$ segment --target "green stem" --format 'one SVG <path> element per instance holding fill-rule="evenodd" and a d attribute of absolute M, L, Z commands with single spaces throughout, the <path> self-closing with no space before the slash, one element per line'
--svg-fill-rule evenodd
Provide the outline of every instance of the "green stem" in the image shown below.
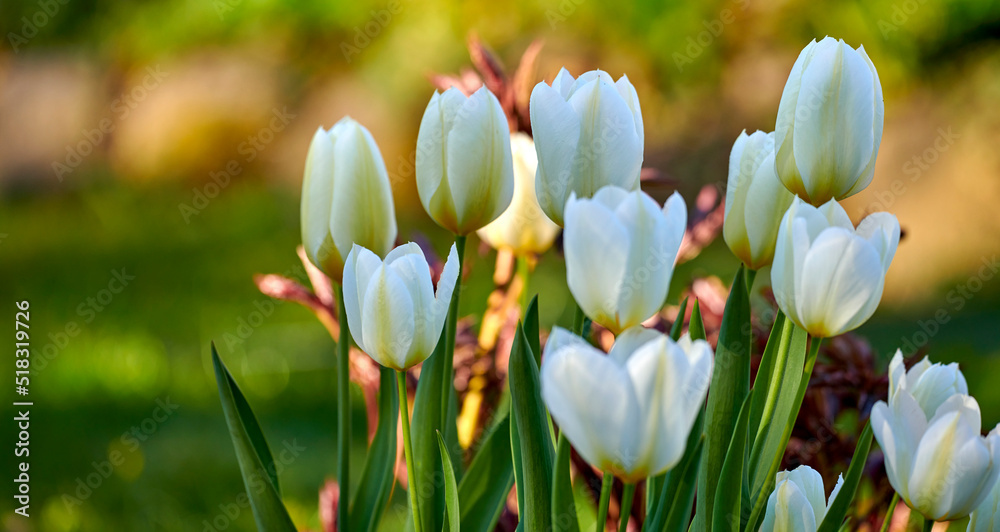
<path fill-rule="evenodd" d="M 598 504 L 598 513 L 596 523 L 596 531 L 603 531 L 606 524 L 610 499 L 611 495 L 614 477 L 610 472 L 606 472 L 603 477 L 599 503 Z"/>
<path fill-rule="evenodd" d="M 406 390 L 406 379 L 405 372 L 396 370 L 397 384 L 404 442 L 404 452 L 406 461 L 408 485 L 407 490 L 409 496 L 414 528 L 414 532 L 422 532 L 422 523 L 418 507 L 417 486 L 417 479 L 414 468 L 409 416 L 408 402 Z"/>
<path fill-rule="evenodd" d="M 455 243 L 459 264 L 459 273 L 457 282 L 453 293 L 445 328 L 445 366 L 444 370 L 445 374 L 442 384 L 442 417 L 443 423 L 455 423 L 454 419 L 448 419 L 448 411 L 454 390 L 454 355 L 457 331 L 457 324 L 462 283 L 462 274 L 464 263 L 464 255 L 467 236 L 458 234 L 455 239 Z M 446 435 L 450 432 L 444 429 L 449 426 L 443 425 L 441 434 Z"/>
<path fill-rule="evenodd" d="M 340 328 L 340 337 L 337 344 L 337 384 L 338 406 L 338 480 L 341 496 L 340 501 L 350 501 L 350 459 L 351 426 L 350 417 L 351 413 L 349 363 L 350 334 L 342 288 L 337 287 L 338 317 Z M 338 509 L 338 529 L 345 530 L 350 530 L 349 515 L 349 504 L 339 504 Z"/>
<path fill-rule="evenodd" d="M 521 292 L 519 298 L 519 304 L 523 312 L 527 307 L 530 300 L 529 293 L 530 267 L 529 260 L 527 256 L 518 255 L 516 259 L 517 265 L 516 273 L 517 277 L 521 279 Z"/>
<path fill-rule="evenodd" d="M 619 532 L 626 532 L 632 506 L 636 485 L 635 483 L 625 483 L 623 490 L 619 514 Z"/>
<path fill-rule="evenodd" d="M 886 512 L 880 532 L 888 532 L 891 524 L 892 518 L 894 511 L 900 500 L 900 495 L 895 491 L 893 497 Z"/>
<path fill-rule="evenodd" d="M 926 532 L 931 532 L 935 523 L 935 521 L 928 519 L 925 518 L 923 526 L 923 531 Z"/>

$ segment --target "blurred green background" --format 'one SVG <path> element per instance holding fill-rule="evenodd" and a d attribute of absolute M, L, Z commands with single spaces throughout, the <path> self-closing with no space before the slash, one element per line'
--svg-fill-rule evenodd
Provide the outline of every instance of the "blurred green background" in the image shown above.
<path fill-rule="evenodd" d="M 729 148 L 742 128 L 772 130 L 783 83 L 800 48 L 829 34 L 865 48 L 878 69 L 885 92 L 886 124 L 874 184 L 845 204 L 856 221 L 873 209 L 896 213 L 906 233 L 888 277 L 883 303 L 875 318 L 861 329 L 885 361 L 897 347 L 928 349 L 934 360 L 961 361 L 988 428 L 999 421 L 1000 281 L 995 279 L 1000 242 L 1000 112 L 1000 4 L 987 0 L 899 0 L 816 2 L 808 0 L 609 3 L 587 0 L 497 3 L 420 0 L 366 1 L 166 0 L 127 2 L 116 0 L 2 1 L 0 11 L 4 40 L 0 56 L 0 319 L 11 332 L 16 300 L 29 299 L 35 372 L 32 378 L 32 519 L 16 518 L 9 496 L 0 507 L 0 528 L 13 531 L 204 530 L 207 523 L 230 530 L 254 530 L 251 512 L 233 507 L 243 488 L 218 399 L 207 346 L 214 339 L 276 449 L 288 444 L 304 448 L 281 474 L 286 500 L 299 526 L 318 529 L 317 490 L 335 469 L 334 343 L 306 309 L 264 298 L 252 283 L 252 274 L 274 272 L 302 277 L 297 257 L 299 186 L 311 133 L 349 113 L 372 130 L 393 178 L 402 241 L 424 233 L 443 251 L 449 237 L 428 222 L 416 198 L 412 167 L 418 121 L 432 92 L 428 74 L 456 72 L 469 64 L 465 41 L 475 31 L 512 70 L 531 40 L 544 38 L 537 76 L 550 80 L 563 64 L 575 75 L 594 68 L 629 76 L 640 94 L 646 130 L 646 165 L 662 170 L 691 203 L 701 185 L 725 183 Z M 540 291 L 543 327 L 562 319 L 567 300 L 559 255 L 545 254 L 532 285 Z M 697 276 L 731 277 L 737 263 L 720 240 L 675 274 L 672 301 Z M 479 312 L 491 287 L 492 254 L 482 251 L 474 256 L 462 312 Z M 15 394 L 5 388 L 0 427 L 5 449 L 15 438 L 9 405 Z M 14 460 L 4 457 L 4 478 L 14 477 Z M 9 384 L 14 360 L 8 356 L 1 373 Z"/>

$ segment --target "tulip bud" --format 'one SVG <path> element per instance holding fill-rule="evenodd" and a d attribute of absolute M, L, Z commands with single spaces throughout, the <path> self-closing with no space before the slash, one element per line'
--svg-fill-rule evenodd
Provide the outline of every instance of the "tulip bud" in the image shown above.
<path fill-rule="evenodd" d="M 928 519 L 939 521 L 959 519 L 968 515 L 985 500 L 1000 474 L 1000 426 L 984 438 L 981 434 L 981 416 L 979 406 L 975 399 L 963 393 L 956 393 L 939 402 L 935 399 L 950 389 L 962 392 L 966 385 L 960 374 L 941 367 L 916 367 L 903 375 L 901 354 L 897 353 L 890 368 L 891 389 L 888 402 L 878 401 L 872 409 L 871 424 L 874 436 L 883 450 L 886 472 L 891 485 L 905 502 Z"/>
<path fill-rule="evenodd" d="M 511 152 L 507 119 L 496 97 L 484 86 L 468 97 L 454 87 L 442 93 L 435 92 L 426 109 L 419 128 L 416 155 L 416 178 L 419 197 L 426 211 L 436 223 L 458 235 L 466 235 L 483 227 L 498 217 L 510 203 L 514 189 Z"/>
<path fill-rule="evenodd" d="M 950 396 L 958 394 L 967 395 L 969 390 L 966 381 L 956 362 L 944 366 L 939 363 L 931 364 L 927 356 L 907 371 L 904 366 L 903 358 L 901 350 L 897 350 L 889 365 L 889 400 L 902 390 L 906 390 L 917 402 L 927 417 L 931 417 L 937 410 Z"/>
<path fill-rule="evenodd" d="M 773 133 L 756 132 L 748 136 L 744 130 L 736 140 L 731 151 L 725 203 L 724 239 L 734 254 L 751 269 L 756 270 L 770 265 L 773 259 L 778 230 L 782 216 L 790 205 L 794 196 L 782 185 L 774 170 L 774 150 Z"/>
<path fill-rule="evenodd" d="M 327 132 L 321 126 L 314 135 L 307 155 L 300 212 L 303 246 L 310 261 L 337 282 L 341 281 L 345 257 L 356 243 L 382 256 L 392 248 L 397 232 L 391 187 L 382 156 L 370 132 L 360 124 L 349 117 L 344 117 Z"/>
<path fill-rule="evenodd" d="M 842 199 L 860 191 L 869 185 L 873 177 L 875 161 L 882 137 L 884 110 L 882 90 L 876 69 L 862 46 L 855 50 L 842 41 L 827 37 L 819 42 L 814 41 L 805 47 L 794 64 L 780 100 L 774 135 L 777 174 L 787 188 L 816 207 L 832 199 Z"/>
<path fill-rule="evenodd" d="M 589 198 L 607 184 L 630 190 L 638 189 L 643 153 L 644 132 L 640 106 L 635 89 L 624 74 L 616 83 L 605 71 L 589 71 L 575 80 L 563 67 L 550 86 L 542 82 L 535 85 L 530 98 L 530 117 L 538 158 L 537 197 L 543 211 L 555 224 L 564 225 L 563 213 L 566 202 L 572 193 L 581 198 Z"/>
<path fill-rule="evenodd" d="M 347 258 L 344 270 L 344 302 L 350 331 L 356 344 L 374 360 L 385 367 L 402 371 L 420 363 L 432 354 L 440 337 L 457 280 L 459 263 L 456 248 L 453 244 L 439 280 L 436 293 L 432 285 L 429 266 L 419 246 L 412 242 L 393 249 L 383 261 L 368 249 L 355 245 Z"/>
<path fill-rule="evenodd" d="M 809 466 L 802 465 L 791 471 L 777 472 L 775 489 L 770 495 L 760 532 L 816 532 L 843 484 L 843 479 L 841 475 L 827 502 L 824 496 L 825 491 L 822 476 Z"/>
<path fill-rule="evenodd" d="M 496 249 L 507 248 L 517 255 L 538 254 L 542 253 L 551 247 L 559 231 L 559 226 L 555 225 L 542 211 L 537 200 L 535 186 L 535 174 L 537 166 L 537 157 L 532 139 L 524 133 L 516 132 L 510 136 L 513 164 L 514 186 L 514 196 L 509 206 L 497 219 L 478 231 L 478 235 Z"/>
<path fill-rule="evenodd" d="M 781 221 L 771 274 L 772 286 L 779 308 L 797 325 L 816 337 L 832 337 L 854 329 L 869 319 L 879 304 L 884 285 L 884 278 L 899 243 L 900 231 L 897 219 L 889 213 L 874 213 L 865 218 L 855 229 L 844 209 L 833 199 L 818 209 L 795 198 Z"/>
<path fill-rule="evenodd" d="M 652 198 L 640 190 L 629 191 L 613 186 L 607 186 L 597 191 L 593 198 L 578 199 L 572 194 L 565 207 L 566 219 L 564 246 L 568 287 L 586 316 L 617 334 L 652 317 L 662 306 L 666 298 L 678 250 L 686 229 L 687 213 L 683 198 L 675 192 L 661 209 Z"/>
<path fill-rule="evenodd" d="M 997 481 L 984 499 L 971 514 L 967 532 L 993 532 L 1000 529 L 1000 481 Z"/>
<path fill-rule="evenodd" d="M 544 348 L 540 376 L 542 397 L 552 416 L 574 447 L 587 462 L 628 482 L 633 482 L 665 472 L 676 465 L 683 455 L 687 439 L 707 393 L 713 366 L 713 352 L 705 340 L 692 340 L 686 335 L 677 342 L 654 330 L 637 327 L 627 330 L 617 338 L 610 352 L 606 355 L 569 331 L 555 327 Z"/>

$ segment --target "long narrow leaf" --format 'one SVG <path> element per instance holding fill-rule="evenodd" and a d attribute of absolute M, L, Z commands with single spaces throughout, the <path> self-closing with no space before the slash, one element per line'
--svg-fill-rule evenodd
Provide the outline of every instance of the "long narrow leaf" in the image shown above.
<path fill-rule="evenodd" d="M 723 463 L 737 423 L 740 409 L 749 390 L 751 328 L 750 323 L 750 305 L 745 282 L 744 268 L 742 264 L 735 276 L 725 308 L 715 355 L 715 365 L 708 394 L 705 424 L 706 428 L 706 443 L 698 481 L 697 514 L 694 530 L 699 532 L 712 524 L 713 509 Z"/>
<path fill-rule="evenodd" d="M 664 524 L 660 530 L 668 532 L 684 532 L 687 528 L 695 498 L 697 478 L 704 445 L 704 436 L 700 436 L 690 458 L 683 464 L 683 469 L 678 470 L 680 474 L 675 496 L 671 505 Z M 657 530 L 653 528 L 649 530 Z"/>
<path fill-rule="evenodd" d="M 510 431 L 512 427 L 509 416 L 505 413 L 494 427 L 482 440 L 483 442 L 458 486 L 461 530 L 468 532 L 490 532 L 494 529 L 506 503 L 507 497 L 514 481 L 510 442 Z"/>
<path fill-rule="evenodd" d="M 433 354 L 423 364 L 414 401 L 411 426 L 413 427 L 412 438 L 414 465 L 414 473 L 422 487 L 417 493 L 420 515 L 423 525 L 421 529 L 425 531 L 437 531 L 443 527 L 444 499 L 441 487 L 434 482 L 441 477 L 442 465 L 435 431 L 443 425 L 442 415 L 443 411 L 442 383 L 446 373 L 444 364 L 448 363 L 444 351 L 444 343 L 442 339 L 438 344 Z"/>
<path fill-rule="evenodd" d="M 398 400 L 396 390 L 396 378 L 393 370 L 380 366 L 380 385 L 378 401 L 378 423 L 373 441 L 369 449 L 359 485 L 351 507 L 350 522 L 357 530 L 372 531 L 376 529 L 393 487 L 397 448 Z"/>
<path fill-rule="evenodd" d="M 556 444 L 555 466 L 553 477 L 552 506 L 552 531 L 579 532 L 579 523 L 577 515 L 570 471 L 571 445 L 566 437 L 561 432 Z"/>
<path fill-rule="evenodd" d="M 702 339 L 706 339 L 706 334 L 700 309 L 700 302 L 696 299 L 693 304 L 692 309 L 692 313 L 689 324 L 689 334 L 692 340 Z"/>
<path fill-rule="evenodd" d="M 747 440 L 747 429 L 752 393 L 744 401 L 740 411 L 736 426 L 721 469 L 715 503 L 713 507 L 712 530 L 716 532 L 741 532 L 741 516 L 742 480 L 744 470 Z"/>
<path fill-rule="evenodd" d="M 694 500 L 694 491 L 700 464 L 704 439 L 704 409 L 699 414 L 688 437 L 684 454 L 681 460 L 672 470 L 667 473 L 653 510 L 649 515 L 646 530 L 650 531 L 679 530 L 677 522 L 682 520 L 685 525 L 691 514 L 691 505 Z M 671 517 L 675 511 L 677 514 L 671 522 Z"/>
<path fill-rule="evenodd" d="M 460 513 L 458 491 L 454 472 L 448 450 L 439 430 L 436 432 L 443 469 L 446 515 L 446 526 L 442 529 L 449 532 L 460 532 Z"/>
<path fill-rule="evenodd" d="M 213 343 L 211 347 L 215 374 L 221 400 L 228 428 L 233 442 L 244 483 L 258 530 L 265 531 L 296 531 L 295 527 L 281 499 L 274 461 L 262 431 L 250 407 L 230 373 L 221 360 Z"/>
<path fill-rule="evenodd" d="M 526 530 L 535 531 L 547 530 L 551 524 L 551 506 L 552 476 L 554 463 L 553 450 L 548 428 L 547 417 L 542 403 L 538 370 L 522 327 L 519 322 L 513 343 L 509 364 L 510 387 L 520 443 L 522 470 L 519 480 L 523 478 L 524 492 L 524 512 L 521 518 Z"/>
<path fill-rule="evenodd" d="M 873 434 L 870 422 L 865 427 L 858 439 L 856 449 L 843 484 L 837 496 L 832 503 L 819 527 L 817 532 L 837 532 L 844 521 L 851 503 L 854 498 L 863 473 L 871 446 Z"/>

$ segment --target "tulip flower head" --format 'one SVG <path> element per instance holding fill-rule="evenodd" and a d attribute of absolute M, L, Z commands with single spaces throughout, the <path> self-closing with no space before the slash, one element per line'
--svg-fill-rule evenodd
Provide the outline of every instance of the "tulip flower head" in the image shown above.
<path fill-rule="evenodd" d="M 544 348 L 540 373 L 542 397 L 555 421 L 584 459 L 591 464 L 628 482 L 634 482 L 670 469 L 677 464 L 683 455 L 687 439 L 707 392 L 713 366 L 713 353 L 708 343 L 702 340 L 693 341 L 686 335 L 677 342 L 654 330 L 637 327 L 627 330 L 618 337 L 610 352 L 606 355 L 569 331 L 555 327 Z"/>
<path fill-rule="evenodd" d="M 418 134 L 415 166 L 418 193 L 425 210 L 436 223 L 458 235 L 466 235 L 483 227 L 498 217 L 510 204 L 514 189 L 511 149 L 507 119 L 496 97 L 483 86 L 468 98 L 459 90 L 453 87 L 442 93 L 434 93 L 423 115 Z"/>
<path fill-rule="evenodd" d="M 771 264 L 774 254 L 778 230 L 782 216 L 790 205 L 794 196 L 781 183 L 774 170 L 774 148 L 773 133 L 755 132 L 748 136 L 744 130 L 736 140 L 731 151 L 725 203 L 725 215 L 723 233 L 725 241 L 735 255 L 751 269 L 756 270 Z"/>
<path fill-rule="evenodd" d="M 886 473 L 893 488 L 908 505 L 928 518 L 937 521 L 960 519 L 968 515 L 985 500 L 1000 474 L 1000 425 L 984 438 L 981 434 L 981 416 L 979 406 L 975 399 L 968 395 L 964 376 L 953 366 L 931 365 L 925 360 L 904 373 L 901 353 L 897 351 L 890 366 L 890 388 L 888 402 L 880 401 L 872 408 L 871 421 L 873 433 L 884 453 Z"/>
<path fill-rule="evenodd" d="M 496 249 L 505 248 L 510 249 L 515 255 L 540 254 L 551 247 L 560 229 L 542 211 L 536 196 L 535 181 L 537 158 L 534 143 L 528 135 L 517 131 L 510 136 L 513 164 L 514 186 L 514 196 L 509 206 L 497 219 L 478 231 L 478 235 Z"/>
<path fill-rule="evenodd" d="M 624 74 L 616 83 L 605 71 L 589 71 L 575 80 L 564 67 L 550 85 L 540 81 L 533 90 L 530 99 L 530 115 L 538 161 L 536 184 L 538 201 L 547 216 L 560 226 L 564 224 L 564 208 L 571 193 L 581 198 L 590 198 L 605 185 L 612 185 L 628 190 L 638 189 L 643 154 L 644 132 L 640 106 L 635 89 Z"/>
<path fill-rule="evenodd" d="M 458 276 L 459 263 L 456 248 L 453 244 L 439 280 L 436 293 L 432 284 L 429 266 L 420 247 L 412 242 L 393 249 L 383 261 L 368 249 L 355 245 L 348 256 L 344 270 L 344 300 L 350 332 L 359 347 L 381 365 L 393 369 L 403 371 L 421 362 L 431 355 L 441 334 Z"/>
<path fill-rule="evenodd" d="M 641 323 L 659 311 L 666 298 L 675 260 L 686 228 L 687 214 L 683 198 L 675 192 L 661 209 L 652 198 L 640 190 L 629 191 L 615 186 L 605 186 L 592 197 L 578 199 L 573 194 L 567 202 L 564 246 L 568 286 L 580 307 L 588 317 L 617 334 L 628 328 Z"/>
<path fill-rule="evenodd" d="M 817 209 L 796 197 L 781 221 L 771 273 L 772 285 L 778 306 L 793 322 L 814 337 L 832 337 L 854 329 L 869 319 L 879 304 L 884 285 L 884 278 L 894 255 L 900 238 L 900 229 L 897 219 L 889 213 L 874 213 L 865 218 L 855 229 L 845 210 L 833 199 Z"/>
<path fill-rule="evenodd" d="M 791 471 L 777 472 L 775 488 L 768 500 L 764 519 L 759 532 L 815 532 L 818 528 L 843 485 L 843 476 L 839 478 L 827 501 L 824 495 L 825 491 L 822 476 L 809 466 L 802 465 Z"/>
<path fill-rule="evenodd" d="M 788 189 L 817 207 L 832 199 L 842 199 L 860 191 L 870 184 L 883 131 L 884 108 L 882 90 L 876 69 L 862 46 L 855 50 L 842 41 L 827 37 L 819 42 L 813 41 L 803 49 L 793 66 L 780 100 L 774 135 L 776 154 L 775 162 L 778 176 Z"/>
<path fill-rule="evenodd" d="M 300 211 L 303 246 L 310 261 L 337 282 L 341 281 L 345 258 L 355 244 L 362 245 L 382 257 L 392 248 L 397 232 L 391 186 L 382 156 L 370 132 L 360 124 L 349 117 L 344 117 L 328 131 L 320 127 L 314 135 L 307 155 Z"/>

